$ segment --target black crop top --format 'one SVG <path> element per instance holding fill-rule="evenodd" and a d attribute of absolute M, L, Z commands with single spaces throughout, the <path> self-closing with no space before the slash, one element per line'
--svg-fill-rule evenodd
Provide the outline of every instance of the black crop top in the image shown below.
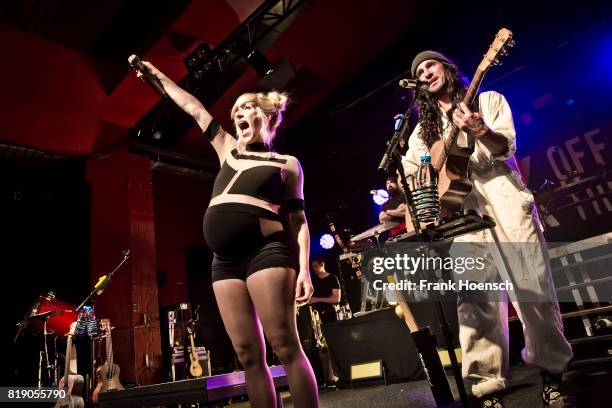
<path fill-rule="evenodd" d="M 285 210 L 290 212 L 304 209 L 304 201 L 299 198 L 294 198 L 283 201 L 286 195 L 282 172 L 286 169 L 287 160 L 273 153 L 267 157 L 250 153 L 255 152 L 270 152 L 269 146 L 262 143 L 252 143 L 245 146 L 245 153 L 239 153 L 236 147 L 230 153 L 235 162 L 245 160 L 249 162 L 236 178 L 238 170 L 231 166 L 227 157 L 223 163 L 214 183 L 211 200 L 223 193 L 228 194 L 234 194 L 253 197 L 275 206 L 283 206 Z M 207 130 L 202 133 L 211 141 L 219 133 L 220 125 L 214 118 Z M 213 206 L 226 205 L 244 207 L 255 207 L 247 204 L 229 202 L 216 204 Z M 266 216 L 270 216 L 269 211 L 262 208 L 258 210 L 251 208 L 249 212 L 254 211 L 259 215 L 263 215 L 261 211 L 267 212 Z"/>

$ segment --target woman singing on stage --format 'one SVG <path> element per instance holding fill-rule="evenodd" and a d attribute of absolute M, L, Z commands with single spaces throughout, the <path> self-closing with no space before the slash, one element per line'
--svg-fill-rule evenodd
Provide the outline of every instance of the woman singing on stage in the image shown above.
<path fill-rule="evenodd" d="M 245 371 L 249 398 L 253 407 L 275 407 L 277 402 L 272 378 L 266 363 L 264 333 L 285 369 L 295 407 L 318 407 L 317 386 L 312 369 L 301 347 L 296 329 L 295 303 L 306 303 L 313 293 L 309 270 L 309 232 L 304 211 L 303 176 L 300 164 L 295 157 L 280 154 L 270 149 L 288 100 L 286 94 L 276 92 L 243 94 L 236 101 L 231 111 L 236 136 L 224 130 L 198 100 L 179 86 L 148 62 L 143 62 L 150 74 L 159 80 L 168 96 L 195 120 L 216 151 L 221 167 L 214 184 L 211 201 L 204 217 L 203 227 L 205 240 L 214 253 L 212 268 L 213 289 L 223 321 L 239 360 Z M 292 259 L 289 248 L 293 244 L 297 244 L 299 255 L 298 266 Z M 288 232 L 284 229 L 280 214 L 281 207 L 287 215 Z"/>

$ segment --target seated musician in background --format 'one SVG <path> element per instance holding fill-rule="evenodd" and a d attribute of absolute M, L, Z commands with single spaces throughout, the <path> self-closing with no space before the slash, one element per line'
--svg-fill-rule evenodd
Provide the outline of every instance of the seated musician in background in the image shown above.
<path fill-rule="evenodd" d="M 382 224 L 394 222 L 401 223 L 390 231 L 390 238 L 406 230 L 405 218 L 407 209 L 403 195 L 398 187 L 397 176 L 393 175 L 387 177 L 385 186 L 390 198 L 380 207 L 379 220 Z"/>
<path fill-rule="evenodd" d="M 480 282 L 510 281 L 514 287 L 549 299 L 541 302 L 521 302 L 511 299 L 523 326 L 525 345 L 522 355 L 525 362 L 540 368 L 543 382 L 543 402 L 546 407 L 573 407 L 573 399 L 561 393 L 562 374 L 572 356 L 572 350 L 563 333 L 563 327 L 544 240 L 537 215 L 534 211 L 534 197 L 523 183 L 514 154 L 516 150 L 515 135 L 511 109 L 503 95 L 493 91 L 483 92 L 477 98 L 476 108 L 467 106 L 462 102 L 468 88 L 455 64 L 439 52 L 425 50 L 414 57 L 411 66 L 412 77 L 428 83 L 429 91 L 418 93 L 417 101 L 420 120 L 409 139 L 409 149 L 402 162 L 407 177 L 416 173 L 420 157 L 428 153 L 434 143 L 449 134 L 453 124 L 462 131 L 456 144 L 466 147 L 472 139 L 475 147 L 470 159 L 470 178 L 474 187 L 463 203 L 463 210 L 472 209 L 495 219 L 495 228 L 464 234 L 453 242 L 469 242 L 476 256 L 484 256 L 488 267 L 472 280 Z M 504 406 L 500 395 L 508 386 L 509 349 L 507 305 L 506 301 L 490 302 L 458 302 L 459 335 L 462 352 L 462 375 L 483 407 L 499 408 Z M 464 275 L 462 279 L 472 278 Z"/>

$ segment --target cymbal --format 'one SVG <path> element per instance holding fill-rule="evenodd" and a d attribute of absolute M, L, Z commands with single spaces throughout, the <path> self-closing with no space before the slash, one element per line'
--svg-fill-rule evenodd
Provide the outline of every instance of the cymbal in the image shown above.
<path fill-rule="evenodd" d="M 65 312 L 70 312 L 70 310 L 66 310 L 59 309 L 55 310 L 51 310 L 37 314 L 30 316 L 29 319 L 44 319 L 55 315 L 62 314 Z"/>
<path fill-rule="evenodd" d="M 378 235 L 399 225 L 401 223 L 392 221 L 390 222 L 382 223 L 375 226 L 351 238 L 351 242 L 359 241 L 373 236 Z"/>

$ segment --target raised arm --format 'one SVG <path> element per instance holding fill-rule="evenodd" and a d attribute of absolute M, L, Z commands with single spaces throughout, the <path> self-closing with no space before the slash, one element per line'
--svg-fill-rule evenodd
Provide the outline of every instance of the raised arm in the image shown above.
<path fill-rule="evenodd" d="M 219 158 L 222 163 L 226 151 L 234 142 L 234 138 L 228 133 L 222 129 L 198 99 L 183 89 L 149 62 L 142 61 L 143 65 L 149 70 L 150 74 L 159 79 L 166 93 L 179 107 L 193 118 L 201 129 L 203 133 L 209 139 Z M 143 74 L 138 71 L 138 77 L 142 78 Z"/>

